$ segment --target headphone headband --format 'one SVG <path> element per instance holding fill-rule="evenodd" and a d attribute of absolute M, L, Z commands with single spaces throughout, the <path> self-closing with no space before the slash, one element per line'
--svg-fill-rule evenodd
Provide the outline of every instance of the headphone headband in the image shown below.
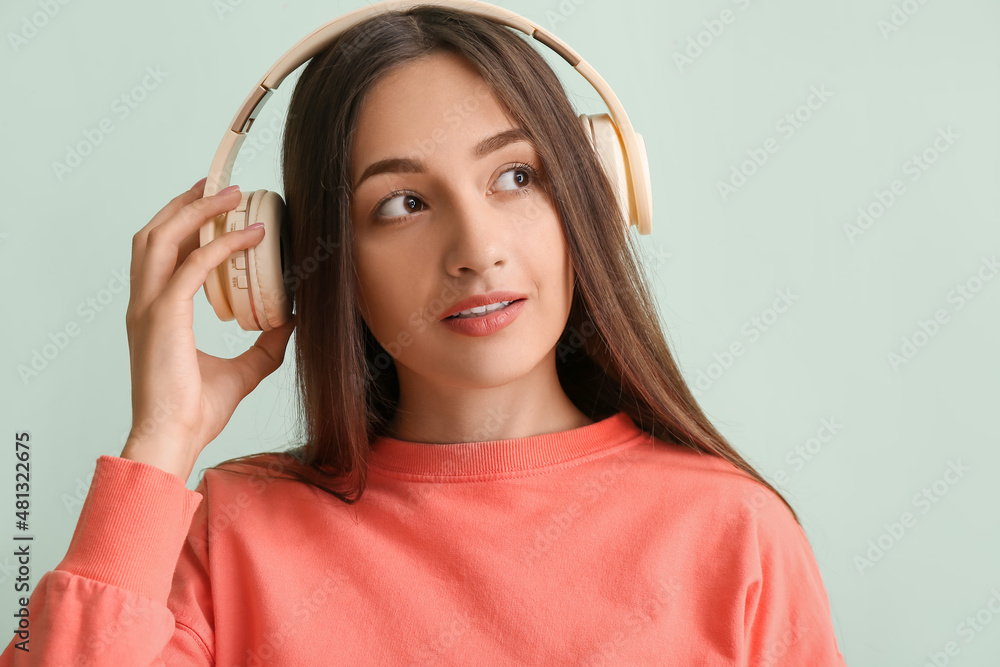
<path fill-rule="evenodd" d="M 640 151 L 640 142 L 621 103 L 603 78 L 571 48 L 552 34 L 528 20 L 508 10 L 476 0 L 440 0 L 430 1 L 385 0 L 347 13 L 313 31 L 293 46 L 276 62 L 253 88 L 234 117 L 214 157 L 205 186 L 204 196 L 214 195 L 229 185 L 236 156 L 254 121 L 273 92 L 290 73 L 323 50 L 347 29 L 378 14 L 420 6 L 433 6 L 456 9 L 491 19 L 518 30 L 547 46 L 558 54 L 587 79 L 600 95 L 607 106 L 625 148 L 625 161 L 636 209 L 636 224 L 641 234 L 649 234 L 651 229 L 651 193 L 644 147 Z"/>

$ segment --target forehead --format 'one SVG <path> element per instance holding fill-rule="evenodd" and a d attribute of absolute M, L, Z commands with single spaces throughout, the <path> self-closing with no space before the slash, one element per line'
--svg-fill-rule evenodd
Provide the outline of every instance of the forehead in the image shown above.
<path fill-rule="evenodd" d="M 511 126 L 512 120 L 475 68 L 462 57 L 448 52 L 438 52 L 394 66 L 374 83 L 363 100 L 352 144 L 352 175 L 355 179 L 368 161 L 390 157 L 414 157 L 433 162 L 435 154 L 457 156 L 461 153 L 467 154 L 471 146 L 488 133 Z"/>

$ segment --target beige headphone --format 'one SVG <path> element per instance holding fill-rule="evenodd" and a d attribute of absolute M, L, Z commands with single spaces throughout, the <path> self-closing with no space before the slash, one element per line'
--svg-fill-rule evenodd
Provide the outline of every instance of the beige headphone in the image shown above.
<path fill-rule="evenodd" d="M 237 153 L 254 121 L 273 92 L 290 73 L 324 49 L 345 30 L 377 14 L 422 5 L 449 7 L 489 18 L 529 35 L 555 51 L 587 79 L 606 103 L 611 114 L 579 115 L 580 120 L 617 194 L 624 219 L 638 228 L 640 234 L 650 234 L 652 208 L 650 180 L 645 146 L 641 135 L 635 132 L 620 102 L 601 76 L 570 47 L 550 33 L 513 12 L 477 0 L 423 1 L 387 0 L 351 11 L 313 31 L 288 50 L 254 87 L 236 114 L 215 155 L 207 177 L 203 196 L 214 195 L 229 185 Z M 215 217 L 200 229 L 200 245 L 204 246 L 227 231 L 239 230 L 257 222 L 265 223 L 265 236 L 258 245 L 236 252 L 210 273 L 204 285 L 206 296 L 220 319 L 227 321 L 235 318 L 245 331 L 268 330 L 278 327 L 292 316 L 292 299 L 284 284 L 284 269 L 290 265 L 290 236 L 284 201 L 278 193 L 265 190 L 242 191 L 237 209 Z"/>

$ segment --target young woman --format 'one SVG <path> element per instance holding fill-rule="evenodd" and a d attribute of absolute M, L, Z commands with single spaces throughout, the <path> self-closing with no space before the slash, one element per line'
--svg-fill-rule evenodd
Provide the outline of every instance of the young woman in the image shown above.
<path fill-rule="evenodd" d="M 133 430 L 120 457 L 101 456 L 68 553 L 38 584 L 30 599 L 30 653 L 8 644 L 0 664 L 152 665 L 499 664 L 842 665 L 821 576 L 805 534 L 788 504 L 718 433 L 695 402 L 671 356 L 613 193 L 556 76 L 522 36 L 490 20 L 447 8 L 384 13 L 349 31 L 308 63 L 292 95 L 284 142 L 284 188 L 294 240 L 293 259 L 303 267 L 320 243 L 335 249 L 294 282 L 295 317 L 288 325 L 263 333 L 249 351 L 229 361 L 197 351 L 192 332 L 193 298 L 211 270 L 235 251 L 261 243 L 260 228 L 229 233 L 198 250 L 197 231 L 208 219 L 237 206 L 236 189 L 203 198 L 204 181 L 174 199 L 134 236 L 128 328 L 133 384 Z M 202 449 L 220 433 L 239 401 L 280 364 L 293 327 L 305 438 L 296 450 L 242 457 L 206 470 L 195 492 L 184 486 Z"/>

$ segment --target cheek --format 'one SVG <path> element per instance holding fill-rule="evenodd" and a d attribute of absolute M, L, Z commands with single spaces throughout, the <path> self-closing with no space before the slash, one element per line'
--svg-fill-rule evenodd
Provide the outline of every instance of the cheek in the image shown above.
<path fill-rule="evenodd" d="M 408 327 L 407 323 L 414 309 L 416 277 L 413 264 L 414 253 L 408 251 L 395 253 L 383 245 L 377 249 L 365 249 L 362 245 L 356 247 L 354 256 L 357 275 L 357 289 L 358 307 L 368 327 L 380 342 L 384 342 L 397 339 L 400 333 Z"/>
<path fill-rule="evenodd" d="M 575 274 L 560 221 L 555 212 L 551 212 L 551 223 L 546 225 L 543 232 L 535 240 L 534 247 L 538 249 L 536 260 L 538 266 L 543 267 L 544 278 L 548 285 L 550 293 L 559 294 L 561 299 L 568 300 L 572 297 Z"/>

